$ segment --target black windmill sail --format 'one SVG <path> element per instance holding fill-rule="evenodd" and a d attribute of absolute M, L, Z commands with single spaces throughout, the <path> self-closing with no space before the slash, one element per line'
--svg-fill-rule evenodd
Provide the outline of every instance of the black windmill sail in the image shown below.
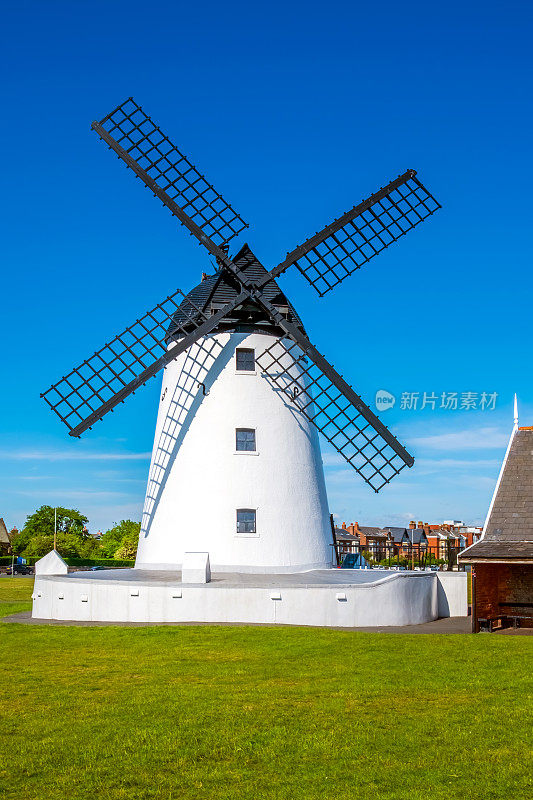
<path fill-rule="evenodd" d="M 217 271 L 186 295 L 179 290 L 152 309 L 46 391 L 43 397 L 67 426 L 72 437 L 81 434 L 192 345 L 213 333 L 226 330 L 261 330 L 277 338 L 257 359 L 265 380 L 311 422 L 376 492 L 415 460 L 308 339 L 301 320 L 275 280 L 294 265 L 321 297 L 441 207 L 418 179 L 414 170 L 408 170 L 291 251 L 274 269 L 266 270 L 246 244 L 232 259 L 227 244 L 248 226 L 242 218 L 131 97 L 92 127 L 101 138 L 217 260 Z"/>

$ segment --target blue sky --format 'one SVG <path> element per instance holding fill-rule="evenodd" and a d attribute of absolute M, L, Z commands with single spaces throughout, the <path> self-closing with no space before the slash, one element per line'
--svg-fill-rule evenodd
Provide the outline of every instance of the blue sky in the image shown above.
<path fill-rule="evenodd" d="M 155 421 L 159 378 L 79 440 L 72 440 L 38 396 L 48 385 L 175 288 L 190 289 L 209 265 L 202 251 L 90 131 L 90 124 L 132 94 L 251 224 L 246 238 L 263 262 L 273 266 L 296 244 L 404 170 L 414 167 L 445 208 L 320 301 L 296 272 L 280 281 L 306 323 L 310 338 L 370 404 L 380 388 L 394 393 L 399 401 L 381 416 L 417 458 L 417 462 L 377 496 L 329 450 L 324 451 L 330 508 L 340 518 L 370 524 L 460 518 L 478 524 L 484 517 L 511 427 L 513 392 L 519 396 L 521 424 L 533 424 L 531 350 L 532 6 L 527 2 L 367 3 L 272 3 L 86 2 L 8 2 L 3 3 L 0 50 L 2 107 L 1 280 L 2 360 L 0 402 L 0 514 L 11 527 L 42 503 L 77 507 L 89 516 L 93 530 L 140 514 Z M 401 392 L 454 392 L 498 393 L 495 410 L 401 409 Z"/>

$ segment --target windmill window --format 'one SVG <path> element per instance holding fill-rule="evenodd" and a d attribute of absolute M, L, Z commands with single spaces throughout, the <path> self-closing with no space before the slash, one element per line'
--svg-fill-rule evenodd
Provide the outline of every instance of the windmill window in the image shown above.
<path fill-rule="evenodd" d="M 255 371 L 255 353 L 254 349 L 238 348 L 236 350 L 236 367 L 237 371 Z"/>
<path fill-rule="evenodd" d="M 256 448 L 256 440 L 255 429 L 236 429 L 236 450 L 239 451 L 255 452 Z"/>
<path fill-rule="evenodd" d="M 237 533 L 256 533 L 256 513 L 255 509 L 237 509 Z"/>

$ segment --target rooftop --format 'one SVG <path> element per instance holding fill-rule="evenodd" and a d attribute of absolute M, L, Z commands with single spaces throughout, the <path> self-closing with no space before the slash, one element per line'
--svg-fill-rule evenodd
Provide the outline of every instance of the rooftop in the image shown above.
<path fill-rule="evenodd" d="M 473 545 L 462 553 L 461 560 L 478 559 L 533 559 L 533 427 L 522 427 L 517 430 L 512 439 L 501 477 L 496 489 L 484 536 L 481 541 Z"/>
<path fill-rule="evenodd" d="M 204 276 L 201 282 L 187 294 L 173 318 L 173 322 L 169 328 L 169 335 L 173 330 L 173 325 L 180 325 L 186 328 L 186 320 L 198 318 L 199 312 L 205 312 L 207 316 L 221 308 L 236 297 L 241 291 L 240 285 L 227 269 L 221 267 L 213 274 Z M 231 330 L 247 332 L 256 331 L 280 335 L 284 332 L 274 324 L 261 308 L 251 300 L 247 300 L 221 321 L 214 332 Z M 294 308 L 275 281 L 271 279 L 262 289 L 263 296 L 287 315 L 287 319 L 300 327 L 304 331 L 303 323 Z M 232 260 L 249 279 L 257 282 L 266 275 L 267 271 L 246 243 Z"/>

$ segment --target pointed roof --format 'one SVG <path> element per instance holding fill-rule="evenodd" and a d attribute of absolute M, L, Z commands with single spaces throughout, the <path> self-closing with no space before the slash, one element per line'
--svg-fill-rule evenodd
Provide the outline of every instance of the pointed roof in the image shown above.
<path fill-rule="evenodd" d="M 529 561 L 533 560 L 533 427 L 520 427 L 514 431 L 494 494 L 482 539 L 465 550 L 460 555 L 460 561 L 481 560 Z"/>
<path fill-rule="evenodd" d="M 214 274 L 206 276 L 202 282 L 189 292 L 174 315 L 172 324 L 169 329 L 170 334 L 174 325 L 182 324 L 196 315 L 197 310 L 203 312 L 213 307 L 221 308 L 240 293 L 240 288 L 230 272 L 221 266 Z M 281 331 L 267 318 L 262 310 L 251 299 L 237 309 L 227 318 L 223 320 L 215 330 L 238 330 L 255 329 L 280 335 Z M 252 280 L 257 281 L 266 275 L 267 271 L 248 246 L 244 244 L 233 260 L 242 272 Z M 276 282 L 272 279 L 262 289 L 263 296 L 276 306 L 287 306 L 289 320 L 304 330 L 301 319 Z"/>
<path fill-rule="evenodd" d="M 6 525 L 3 518 L 0 518 L 0 544 L 10 544 L 10 541 Z"/>
<path fill-rule="evenodd" d="M 407 529 L 405 527 L 391 526 L 386 526 L 385 530 L 386 530 L 390 533 L 392 540 L 396 543 L 400 543 L 405 535 Z"/>
<path fill-rule="evenodd" d="M 35 575 L 59 575 L 68 573 L 68 566 L 67 564 L 56 550 L 52 550 L 47 554 L 35 563 Z"/>

